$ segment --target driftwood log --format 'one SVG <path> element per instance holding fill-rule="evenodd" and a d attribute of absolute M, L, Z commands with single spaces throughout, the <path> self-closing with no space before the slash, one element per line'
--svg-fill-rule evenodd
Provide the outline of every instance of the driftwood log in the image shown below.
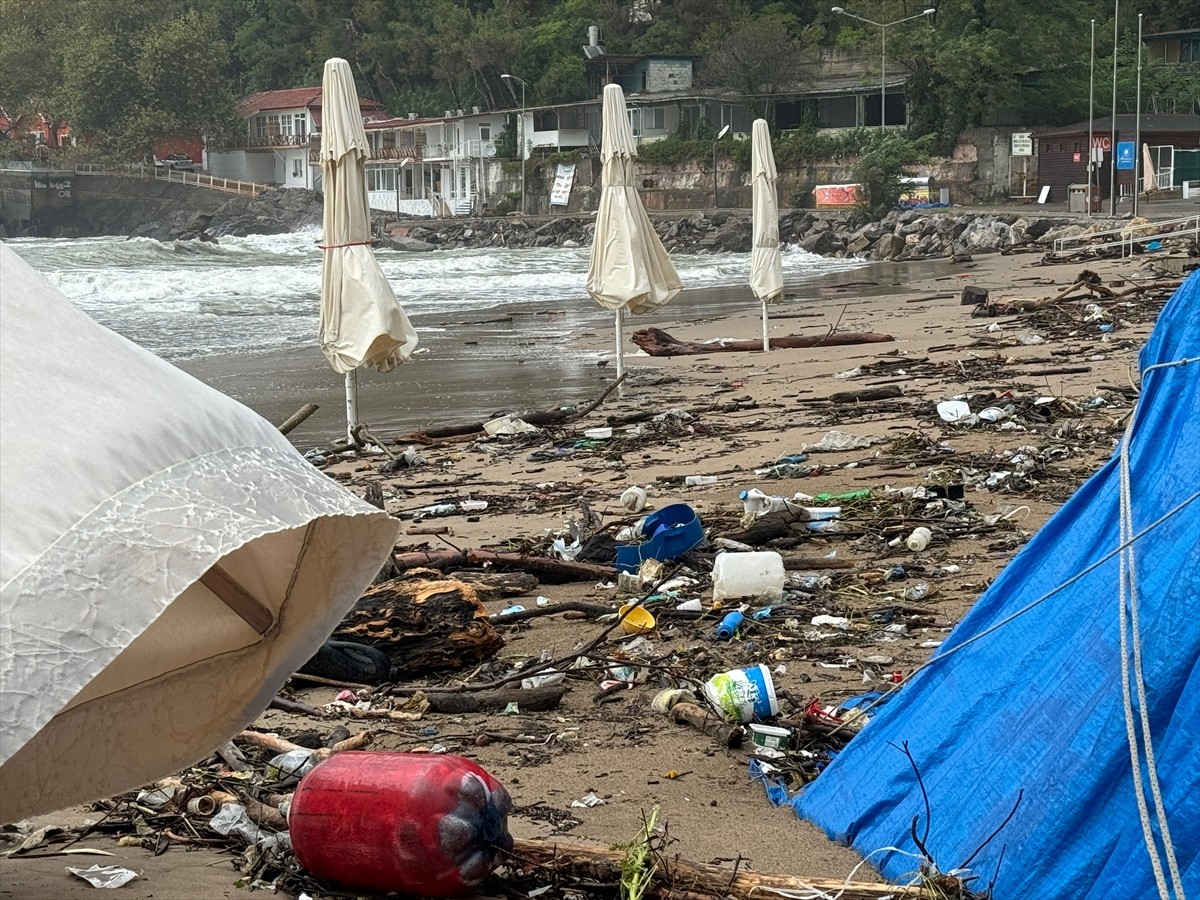
<path fill-rule="evenodd" d="M 488 620 L 486 611 L 473 585 L 451 578 L 431 579 L 415 572 L 402 577 L 371 586 L 344 618 L 334 633 L 333 638 L 373 646 L 387 654 L 398 674 L 410 676 L 431 671 L 459 668 L 491 658 L 505 643 Z"/>
<path fill-rule="evenodd" d="M 659 854 L 653 857 L 652 885 L 647 893 L 657 897 L 687 898 L 693 900 L 712 898 L 734 898 L 738 900 L 761 900 L 774 896 L 795 897 L 820 895 L 848 900 L 876 900 L 929 897 L 918 888 L 903 888 L 892 885 L 784 875 L 763 874 L 689 861 Z M 515 839 L 510 865 L 526 871 L 541 868 L 593 883 L 620 883 L 622 874 L 621 866 L 626 850 L 586 846 L 577 843 L 561 844 L 539 839 Z"/>
<path fill-rule="evenodd" d="M 740 726 L 726 723 L 710 711 L 695 704 L 683 701 L 677 703 L 671 708 L 670 715 L 673 721 L 679 724 L 686 724 L 710 736 L 724 747 L 732 749 L 742 745 L 744 734 Z"/>
<path fill-rule="evenodd" d="M 511 703 L 517 703 L 521 712 L 547 711 L 557 708 L 568 689 L 567 685 L 554 685 L 524 690 L 518 687 L 477 693 L 441 692 L 430 692 L 425 695 L 431 711 L 441 713 L 458 714 L 502 711 Z"/>
<path fill-rule="evenodd" d="M 417 568 L 428 568 L 441 570 L 460 569 L 471 566 L 484 567 L 505 571 L 510 570 L 526 573 L 535 576 L 543 582 L 555 584 L 616 578 L 616 567 L 557 559 L 513 552 L 497 552 L 479 549 L 462 550 L 413 551 L 395 554 L 396 565 L 402 570 Z"/>
<path fill-rule="evenodd" d="M 664 357 L 706 354 L 717 352 L 734 352 L 759 351 L 763 348 L 761 340 L 736 340 L 710 344 L 678 339 L 658 328 L 649 328 L 634 332 L 630 337 L 633 342 L 652 357 Z M 837 332 L 821 336 L 805 336 L 793 335 L 770 338 L 770 348 L 775 349 L 809 348 L 823 346 L 839 346 L 894 341 L 894 336 L 871 332 Z"/>

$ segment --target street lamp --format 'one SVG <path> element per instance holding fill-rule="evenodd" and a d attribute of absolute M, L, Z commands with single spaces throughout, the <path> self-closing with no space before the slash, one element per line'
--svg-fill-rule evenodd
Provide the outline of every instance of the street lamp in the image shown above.
<path fill-rule="evenodd" d="M 526 82 L 520 77 L 505 73 L 500 76 L 508 85 L 515 98 L 515 91 L 512 85 L 513 80 L 521 84 L 521 111 L 519 135 L 520 142 L 519 155 L 521 163 L 521 214 L 526 215 L 526 172 L 525 168 L 526 152 L 525 125 L 525 98 Z"/>
<path fill-rule="evenodd" d="M 713 193 L 713 205 L 714 209 L 718 208 L 717 154 L 717 144 L 730 130 L 731 125 L 725 125 L 721 130 L 713 142 L 713 184 L 714 188 Z"/>
<path fill-rule="evenodd" d="M 843 15 L 880 28 L 881 32 L 881 116 L 880 128 L 882 133 L 886 123 L 886 28 L 915 19 L 931 16 L 937 11 L 933 8 L 928 8 L 919 13 L 886 23 L 882 23 L 848 12 L 844 8 L 835 6 L 831 8 L 835 14 Z"/>

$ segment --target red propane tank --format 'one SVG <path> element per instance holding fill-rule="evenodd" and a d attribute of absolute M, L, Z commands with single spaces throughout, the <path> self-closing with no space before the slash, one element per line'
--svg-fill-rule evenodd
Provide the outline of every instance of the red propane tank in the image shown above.
<path fill-rule="evenodd" d="M 318 764 L 297 786 L 288 815 L 291 840 L 297 859 L 312 875 L 351 888 L 384 892 L 399 891 L 435 898 L 466 894 L 489 875 L 512 846 L 506 820 L 512 804 L 506 789 L 476 763 L 458 756 L 352 751 L 339 753 Z"/>

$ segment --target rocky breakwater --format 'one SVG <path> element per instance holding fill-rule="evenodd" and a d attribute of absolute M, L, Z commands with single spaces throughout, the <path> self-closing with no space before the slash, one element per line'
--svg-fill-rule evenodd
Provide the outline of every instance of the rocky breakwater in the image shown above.
<path fill-rule="evenodd" d="M 1014 214 L 932 213 L 928 210 L 895 211 L 880 221 L 854 228 L 844 215 L 792 210 L 780 215 L 780 241 L 818 255 L 897 261 L 965 256 L 975 253 L 1002 252 L 1020 246 L 1050 244 L 1054 239 L 1100 229 L 1121 226 L 1122 222 L 1097 220 L 1084 226 L 1066 217 L 1025 217 Z M 595 222 L 589 217 L 565 217 L 548 220 L 499 219 L 441 220 L 416 223 L 377 222 L 383 246 L 402 251 L 425 251 L 471 247 L 506 247 L 585 246 L 591 243 Z M 749 253 L 753 232 L 749 215 L 739 211 L 718 211 L 654 219 L 654 226 L 669 252 L 722 252 Z"/>
<path fill-rule="evenodd" d="M 254 196 L 246 195 L 233 196 L 212 212 L 199 212 L 194 209 L 180 209 L 157 221 L 139 227 L 130 232 L 130 237 L 149 237 L 161 241 L 188 240 L 211 240 L 224 236 L 242 236 L 256 234 L 281 234 L 321 225 L 323 212 L 323 194 L 309 190 L 274 188 Z"/>

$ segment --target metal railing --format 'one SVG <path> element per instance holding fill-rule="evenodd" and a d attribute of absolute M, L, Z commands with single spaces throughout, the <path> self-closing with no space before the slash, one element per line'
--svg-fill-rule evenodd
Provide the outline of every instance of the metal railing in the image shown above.
<path fill-rule="evenodd" d="M 194 185 L 237 195 L 257 195 L 269 190 L 267 186 L 262 184 L 218 177 L 202 174 L 167 169 L 163 171 L 156 171 L 154 176 L 156 180 Z"/>
<path fill-rule="evenodd" d="M 1086 247 L 1097 250 L 1120 247 L 1122 257 L 1132 255 L 1134 245 L 1145 243 L 1167 236 L 1178 236 L 1191 232 L 1195 241 L 1200 242 L 1200 214 L 1172 219 L 1138 224 L 1130 224 L 1122 227 L 1056 239 L 1053 243 L 1052 255 L 1058 256 Z"/>

